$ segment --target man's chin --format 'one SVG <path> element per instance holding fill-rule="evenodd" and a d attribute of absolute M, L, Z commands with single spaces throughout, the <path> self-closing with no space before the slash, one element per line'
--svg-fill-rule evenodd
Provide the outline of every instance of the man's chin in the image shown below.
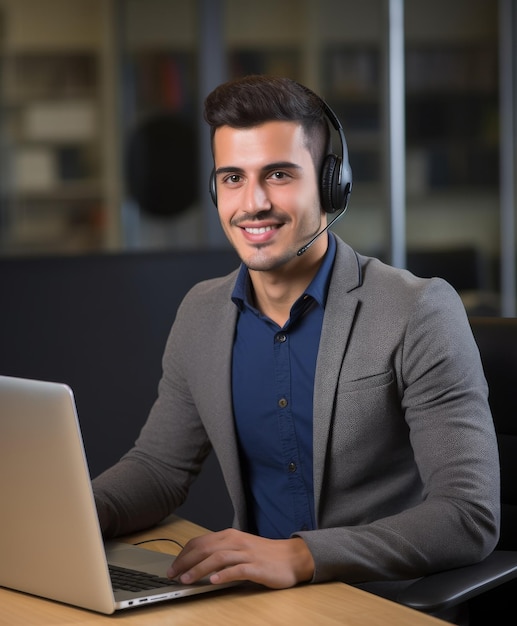
<path fill-rule="evenodd" d="M 265 250 L 260 252 L 260 250 L 246 256 L 242 255 L 241 258 L 242 262 L 251 270 L 261 272 L 274 271 L 286 268 L 290 263 L 294 261 L 297 257 L 296 251 L 284 252 L 284 255 L 273 255 Z"/>

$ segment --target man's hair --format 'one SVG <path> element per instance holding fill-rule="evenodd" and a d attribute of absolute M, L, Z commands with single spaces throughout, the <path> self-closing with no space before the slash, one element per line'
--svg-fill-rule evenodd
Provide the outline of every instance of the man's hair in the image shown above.
<path fill-rule="evenodd" d="M 234 128 L 251 128 L 270 121 L 290 121 L 300 123 L 304 132 L 306 146 L 311 154 L 317 173 L 320 172 L 324 157 L 330 152 L 330 132 L 324 105 L 320 97 L 304 86 L 289 78 L 260 75 L 249 75 L 220 85 L 209 94 L 205 101 L 204 117 L 210 127 L 212 146 L 215 131 L 222 126 L 228 126 Z"/>

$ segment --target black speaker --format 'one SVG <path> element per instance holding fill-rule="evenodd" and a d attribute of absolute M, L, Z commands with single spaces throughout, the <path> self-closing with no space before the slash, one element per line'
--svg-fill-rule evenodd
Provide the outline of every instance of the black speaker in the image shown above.
<path fill-rule="evenodd" d="M 340 211 L 344 211 L 347 206 L 352 187 L 352 172 L 348 156 L 348 150 L 343 128 L 337 116 L 331 108 L 323 99 L 319 98 L 327 118 L 340 136 L 341 156 L 331 153 L 325 156 L 320 177 L 320 193 L 321 203 L 324 211 L 331 214 Z M 217 207 L 217 197 L 215 173 L 212 169 L 209 182 L 209 191 L 213 202 Z"/>

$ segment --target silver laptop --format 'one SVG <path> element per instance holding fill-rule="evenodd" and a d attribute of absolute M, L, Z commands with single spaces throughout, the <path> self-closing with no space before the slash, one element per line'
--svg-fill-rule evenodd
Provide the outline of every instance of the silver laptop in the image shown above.
<path fill-rule="evenodd" d="M 69 387 L 63 384 L 0 376 L 0 586 L 107 614 L 115 611 L 212 591 L 230 585 L 213 585 L 207 582 L 186 586 L 164 580 L 173 556 L 119 542 L 103 542 L 99 525 L 73 393 Z M 113 565 L 120 568 L 138 570 L 158 577 L 154 588 L 143 591 L 115 590 L 108 567 Z"/>

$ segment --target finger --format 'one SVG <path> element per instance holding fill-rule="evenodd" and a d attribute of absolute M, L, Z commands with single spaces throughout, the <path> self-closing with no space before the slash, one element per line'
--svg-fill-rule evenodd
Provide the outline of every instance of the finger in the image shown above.
<path fill-rule="evenodd" d="M 219 573 L 233 566 L 234 571 L 232 579 L 227 573 L 225 580 L 242 580 L 243 578 L 239 574 L 235 566 L 242 567 L 242 554 L 232 550 L 219 550 L 208 555 L 187 570 L 180 574 L 179 578 L 182 583 L 187 584 L 207 578 L 211 580 L 213 575 Z"/>
<path fill-rule="evenodd" d="M 218 537 L 219 533 L 211 533 L 213 534 L 194 538 L 188 542 L 180 553 L 175 559 L 167 572 L 168 577 L 176 579 L 201 563 L 221 548 L 222 542 L 221 537 Z M 212 570 L 200 575 L 202 576 L 212 572 Z"/>

